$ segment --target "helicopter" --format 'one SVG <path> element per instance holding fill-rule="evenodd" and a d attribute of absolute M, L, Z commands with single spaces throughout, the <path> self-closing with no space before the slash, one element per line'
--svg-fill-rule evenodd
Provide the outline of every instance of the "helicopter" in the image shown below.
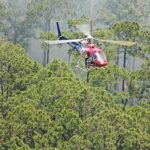
<path fill-rule="evenodd" d="M 59 40 L 48 40 L 44 42 L 51 45 L 67 43 L 69 45 L 81 55 L 81 59 L 82 57 L 84 60 L 85 67 L 89 70 L 92 67 L 100 68 L 104 68 L 108 65 L 108 61 L 103 50 L 97 47 L 96 46 L 93 41 L 96 40 L 101 42 L 105 42 L 115 44 L 127 46 L 131 46 L 135 44 L 136 44 L 136 42 L 126 41 L 119 41 L 109 40 L 99 39 L 92 37 L 91 33 L 90 35 L 90 30 L 85 25 L 81 26 L 78 26 L 78 27 L 86 36 L 86 38 L 78 39 L 68 39 L 67 37 L 63 36 L 60 29 L 59 24 L 60 23 L 56 22 L 57 27 L 58 37 Z"/>

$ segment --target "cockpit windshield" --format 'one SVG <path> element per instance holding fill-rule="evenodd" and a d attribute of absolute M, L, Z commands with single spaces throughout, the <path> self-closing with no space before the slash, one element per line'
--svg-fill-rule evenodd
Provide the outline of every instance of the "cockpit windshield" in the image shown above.
<path fill-rule="evenodd" d="M 106 57 L 104 53 L 102 52 L 98 53 L 97 51 L 93 56 L 93 59 L 97 61 L 100 61 L 102 64 L 106 59 Z"/>

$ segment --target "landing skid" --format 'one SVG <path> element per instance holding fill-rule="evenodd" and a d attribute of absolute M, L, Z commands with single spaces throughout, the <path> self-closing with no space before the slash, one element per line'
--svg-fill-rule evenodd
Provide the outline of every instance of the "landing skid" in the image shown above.
<path fill-rule="evenodd" d="M 81 57 L 78 61 L 76 66 L 74 67 L 77 68 L 83 71 L 83 72 L 87 72 L 86 73 L 90 71 L 91 69 L 90 64 L 89 67 L 86 67 L 85 62 L 86 61 L 82 58 Z"/>
<path fill-rule="evenodd" d="M 86 68 L 86 66 L 84 62 L 85 62 L 85 59 L 84 61 L 83 58 L 79 59 L 77 65 L 74 67 L 77 68 L 83 71 L 83 72 L 87 72 L 86 73 L 93 70 L 104 69 L 106 68 L 102 67 L 101 68 L 99 67 L 89 65 L 88 64 Z"/>
<path fill-rule="evenodd" d="M 79 59 L 76 66 L 74 67 L 78 69 L 78 72 L 80 70 L 86 73 L 86 81 L 89 82 L 90 76 L 90 72 L 94 70 L 102 69 L 106 69 L 104 67 L 98 68 L 100 67 L 92 66 L 91 67 L 91 62 L 89 65 L 87 61 L 87 65 L 86 66 L 85 61 L 82 57 L 81 59 Z"/>
<path fill-rule="evenodd" d="M 90 71 L 92 69 L 84 69 L 78 66 L 75 66 L 75 68 L 77 68 L 83 71 L 83 72 L 87 72 L 86 73 Z"/>
<path fill-rule="evenodd" d="M 75 66 L 75 68 L 77 68 L 83 71 L 84 72 L 86 72 L 86 70 L 78 66 Z"/>

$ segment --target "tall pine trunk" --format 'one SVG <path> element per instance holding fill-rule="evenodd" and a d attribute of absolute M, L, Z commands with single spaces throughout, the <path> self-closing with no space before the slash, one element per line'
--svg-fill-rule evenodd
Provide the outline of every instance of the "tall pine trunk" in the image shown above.
<path fill-rule="evenodd" d="M 48 44 L 48 49 L 46 50 L 44 50 L 43 63 L 44 68 L 49 62 L 49 52 L 50 48 Z M 47 15 L 45 18 L 45 27 L 44 31 L 46 32 L 50 32 L 50 20 Z M 49 36 L 47 39 L 49 40 Z"/>

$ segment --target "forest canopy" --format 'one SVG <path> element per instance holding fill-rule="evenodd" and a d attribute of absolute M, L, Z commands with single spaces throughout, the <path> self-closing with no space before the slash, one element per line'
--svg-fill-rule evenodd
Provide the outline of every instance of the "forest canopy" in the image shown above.
<path fill-rule="evenodd" d="M 48 64 L 45 68 L 30 59 L 19 45 L 15 45 L 1 38 L 0 51 L 0 80 L 1 87 L 0 104 L 1 109 L 0 116 L 1 127 L 0 130 L 0 137 L 1 149 L 16 149 L 20 148 L 27 149 L 89 149 L 149 149 L 150 145 L 150 106 L 148 98 L 141 99 L 136 104 L 126 105 L 121 101 L 126 99 L 130 100 L 134 97 L 140 98 L 138 91 L 133 88 L 137 88 L 137 82 L 143 78 L 140 74 L 144 68 L 140 71 L 129 75 L 129 81 L 133 82 L 132 87 L 133 93 L 129 91 L 125 93 L 119 92 L 111 92 L 112 82 L 110 85 L 109 80 L 116 82 L 116 77 L 124 76 L 124 73 L 115 66 L 110 65 L 107 70 L 99 72 L 92 78 L 90 84 L 76 78 L 70 66 L 63 62 L 55 60 Z M 107 85 L 106 89 L 102 84 Z"/>

